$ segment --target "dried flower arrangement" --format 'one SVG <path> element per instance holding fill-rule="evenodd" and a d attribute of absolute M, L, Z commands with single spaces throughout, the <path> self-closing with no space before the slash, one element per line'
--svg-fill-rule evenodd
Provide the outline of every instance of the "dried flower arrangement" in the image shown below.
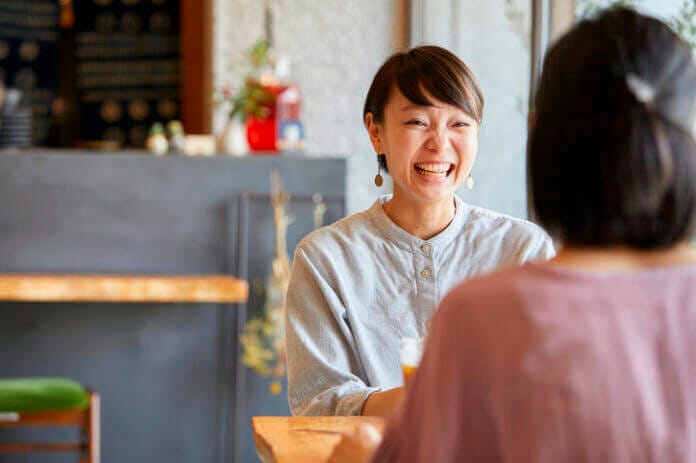
<path fill-rule="evenodd" d="M 262 376 L 274 378 L 270 386 L 271 393 L 277 394 L 282 391 L 281 381 L 284 377 L 286 369 L 285 340 L 285 296 L 290 276 L 290 261 L 287 250 L 287 228 L 294 219 L 285 212 L 291 195 L 285 191 L 277 171 L 271 171 L 271 201 L 273 210 L 275 247 L 274 257 L 271 264 L 271 270 L 265 285 L 265 301 L 262 315 L 248 321 L 240 341 L 244 351 L 242 358 L 243 364 L 252 369 Z"/>

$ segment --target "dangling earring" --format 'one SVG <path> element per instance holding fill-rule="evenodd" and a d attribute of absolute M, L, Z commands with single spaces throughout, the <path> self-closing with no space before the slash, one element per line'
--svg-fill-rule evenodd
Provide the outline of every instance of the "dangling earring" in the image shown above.
<path fill-rule="evenodd" d="M 470 172 L 466 181 L 466 186 L 469 190 L 473 189 L 474 185 L 474 181 L 471 175 L 471 173 Z"/>
<path fill-rule="evenodd" d="M 378 174 L 374 177 L 374 182 L 377 187 L 381 187 L 383 183 L 383 179 L 381 175 L 382 160 L 385 155 L 383 154 L 379 154 L 377 155 L 378 161 Z"/>

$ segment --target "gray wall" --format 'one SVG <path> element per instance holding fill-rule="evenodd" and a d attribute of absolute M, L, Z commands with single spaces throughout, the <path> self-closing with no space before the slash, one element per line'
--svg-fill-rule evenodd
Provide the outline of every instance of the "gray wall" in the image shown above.
<path fill-rule="evenodd" d="M 241 159 L 164 157 L 122 154 L 47 154 L 0 155 L 0 272 L 85 272 L 199 274 L 220 273 L 238 275 L 253 283 L 249 305 L 182 304 L 0 303 L 0 377 L 35 376 L 69 376 L 91 387 L 102 395 L 103 462 L 206 462 L 255 461 L 255 453 L 248 417 L 289 413 L 285 395 L 273 396 L 268 391 L 269 381 L 258 377 L 237 362 L 238 331 L 248 316 L 259 315 L 264 296 L 253 290 L 268 274 L 273 253 L 272 214 L 267 194 L 270 168 L 276 168 L 292 196 L 288 210 L 296 218 L 288 231 L 289 252 L 312 227 L 312 193 L 321 192 L 328 204 L 327 223 L 344 215 L 345 162 L 341 160 L 258 157 Z M 73 455 L 33 457 L 0 455 L 0 462 L 75 461 Z M 0 442 L 18 434 L 1 430 Z"/>

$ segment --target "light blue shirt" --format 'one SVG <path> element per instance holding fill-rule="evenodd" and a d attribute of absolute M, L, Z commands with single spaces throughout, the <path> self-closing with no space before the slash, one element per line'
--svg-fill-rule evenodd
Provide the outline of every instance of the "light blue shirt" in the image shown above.
<path fill-rule="evenodd" d="M 411 235 L 392 222 L 383 210 L 382 204 L 391 198 L 385 194 L 368 210 L 355 214 L 314 232 L 304 238 L 296 248 L 287 297 L 286 330 L 289 404 L 294 415 L 359 415 L 368 396 L 373 392 L 393 388 L 403 384 L 399 355 L 400 337 L 424 337 L 434 310 L 447 291 L 462 280 L 506 266 L 519 265 L 527 261 L 553 257 L 554 251 L 552 241 L 542 229 L 529 222 L 469 205 L 455 197 L 456 210 L 454 219 L 444 231 L 426 241 Z"/>

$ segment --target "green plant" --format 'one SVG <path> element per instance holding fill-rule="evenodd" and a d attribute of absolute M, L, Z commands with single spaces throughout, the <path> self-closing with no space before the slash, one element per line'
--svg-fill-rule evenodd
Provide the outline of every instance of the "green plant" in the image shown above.
<path fill-rule="evenodd" d="M 696 49 L 696 0 L 685 0 L 682 4 L 678 15 L 672 18 L 670 22 L 671 27 L 693 48 Z"/>
<path fill-rule="evenodd" d="M 693 49 L 696 49 L 696 0 L 683 0 L 679 12 L 672 17 L 665 19 L 676 33 L 680 35 Z M 641 0 L 578 0 L 576 3 L 576 15 L 580 18 L 589 17 L 596 14 L 601 10 L 610 6 L 627 6 L 636 8 L 640 8 Z"/>
<path fill-rule="evenodd" d="M 269 116 L 271 104 L 275 101 L 275 97 L 259 79 L 263 69 L 273 65 L 273 59 L 268 41 L 260 40 L 253 45 L 248 51 L 248 64 L 250 68 L 244 81 L 236 92 L 230 85 L 226 85 L 216 92 L 215 100 L 218 105 L 227 103 L 229 107 L 228 115 L 230 120 L 237 118 L 243 122 L 250 116 L 263 119 Z"/>
<path fill-rule="evenodd" d="M 624 6 L 635 7 L 637 2 L 636 0 L 580 0 L 576 2 L 576 15 L 581 18 L 590 17 L 595 15 L 601 10 L 610 6 Z"/>
<path fill-rule="evenodd" d="M 251 63 L 254 67 L 259 68 L 263 66 L 271 63 L 270 44 L 267 40 L 263 39 L 255 43 L 249 51 L 249 55 Z"/>

